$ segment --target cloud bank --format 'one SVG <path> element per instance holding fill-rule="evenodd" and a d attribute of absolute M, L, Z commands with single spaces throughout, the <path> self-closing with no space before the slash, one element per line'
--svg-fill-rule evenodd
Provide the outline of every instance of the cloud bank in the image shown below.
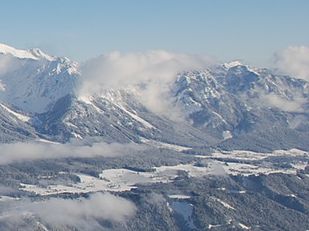
<path fill-rule="evenodd" d="M 176 79 L 177 73 L 185 70 L 198 69 L 203 69 L 213 63 L 212 59 L 206 56 L 192 55 L 173 53 L 159 50 L 140 53 L 127 53 L 113 52 L 89 61 L 82 66 L 82 75 L 83 80 L 79 91 L 79 95 L 83 96 L 100 95 L 106 89 L 120 89 L 130 87 L 138 88 L 139 98 L 147 108 L 159 114 L 168 116 L 171 109 L 175 109 L 169 100 L 169 88 L 171 83 Z"/>
<path fill-rule="evenodd" d="M 131 201 L 108 193 L 94 193 L 89 198 L 71 199 L 53 198 L 43 201 L 32 202 L 28 201 L 18 201 L 13 203 L 2 209 L 2 215 L 0 219 L 0 223 L 6 223 L 6 226 L 20 224 L 27 217 L 31 217 L 35 220 L 40 220 L 42 223 L 47 224 L 53 227 L 63 227 L 67 226 L 72 227 L 76 227 L 81 230 L 101 230 L 102 228 L 99 223 L 99 221 L 106 220 L 119 223 L 125 223 L 127 220 L 135 215 L 137 208 Z"/>
<path fill-rule="evenodd" d="M 307 81 L 309 81 L 309 47 L 303 46 L 290 46 L 282 51 L 275 54 L 275 64 L 278 69 L 283 72 L 287 74 L 292 75 L 296 77 L 301 78 Z"/>
<path fill-rule="evenodd" d="M 20 143 L 0 144 L 0 156 L 1 154 L 0 163 L 2 165 L 7 164 L 18 161 L 35 160 L 42 159 L 59 158 L 76 157 L 85 158 L 99 156 L 110 157 L 129 154 L 135 151 L 144 150 L 145 146 L 131 143 L 127 144 L 122 144 L 116 143 L 112 144 L 102 143 L 95 143 L 90 146 L 75 144 L 71 143 L 65 144 L 39 143 L 40 142 L 31 142 L 29 143 Z"/>

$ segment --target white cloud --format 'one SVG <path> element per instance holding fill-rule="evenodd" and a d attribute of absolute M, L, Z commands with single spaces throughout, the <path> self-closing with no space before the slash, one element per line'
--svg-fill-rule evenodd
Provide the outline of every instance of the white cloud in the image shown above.
<path fill-rule="evenodd" d="M 290 46 L 282 51 L 275 54 L 275 64 L 278 69 L 283 72 L 290 75 L 309 81 L 309 47 L 303 46 Z"/>
<path fill-rule="evenodd" d="M 112 144 L 102 143 L 95 143 L 90 146 L 69 143 L 67 144 L 57 144 L 47 143 L 31 142 L 29 143 L 20 143 L 0 144 L 0 164 L 7 164 L 18 161 L 33 160 L 42 159 L 57 158 L 76 157 L 87 158 L 85 157 L 104 156 L 113 156 L 129 154 L 135 151 L 142 150 L 145 146 L 131 143 L 127 144 L 120 144 L 116 143 Z"/>
<path fill-rule="evenodd" d="M 174 108 L 169 100 L 169 88 L 171 83 L 175 80 L 177 73 L 185 70 L 196 69 L 202 69 L 208 66 L 213 61 L 209 57 L 203 56 L 174 53 L 159 50 L 140 53 L 124 53 L 115 52 L 101 56 L 86 63 L 82 68 L 83 82 L 79 92 L 80 96 L 89 95 L 100 94 L 102 90 L 111 88 L 115 89 L 119 89 L 133 86 L 137 88 L 142 102 L 149 109 L 157 113 L 169 116 Z"/>
<path fill-rule="evenodd" d="M 5 88 L 6 90 L 5 83 L 4 85 L 0 79 L 0 91 L 5 91 Z M 1 66 L 0 68 L 1 70 Z"/>
<path fill-rule="evenodd" d="M 125 223 L 127 220 L 135 215 L 137 208 L 131 201 L 108 193 L 96 193 L 87 198 L 71 199 L 53 198 L 43 201 L 29 202 L 31 201 L 18 201 L 7 205 L 7 208 L 3 208 L 0 220 L 0 222 L 6 222 L 22 223 L 22 221 L 26 216 L 30 216 L 37 220 L 39 219 L 45 224 L 51 225 L 53 227 L 64 227 L 62 226 L 76 227 L 81 230 L 99 230 L 100 225 L 99 225 L 98 221 L 102 220 L 108 220 L 112 222 Z"/>
<path fill-rule="evenodd" d="M 79 220 L 88 217 L 96 219 L 105 219 L 118 222 L 121 222 L 134 215 L 136 209 L 133 203 L 123 198 L 115 196 L 109 193 L 97 193 L 92 195 L 87 199 L 83 198 L 78 200 L 63 199 L 57 198 L 53 198 L 46 201 L 42 201 L 37 203 L 33 203 L 25 208 L 28 209 L 32 212 L 36 214 L 45 220 L 49 223 L 54 224 L 58 223 L 72 225 L 76 224 Z"/>
<path fill-rule="evenodd" d="M 11 67 L 12 65 L 12 58 L 9 56 L 2 56 L 0 53 L 0 76 L 5 74 Z"/>
<path fill-rule="evenodd" d="M 304 111 L 303 106 L 305 102 L 306 104 L 306 99 L 301 97 L 297 98 L 295 98 L 291 101 L 280 97 L 277 95 L 273 94 L 269 94 L 262 97 L 262 103 L 272 107 L 276 107 L 284 111 L 289 112 L 302 112 Z"/>

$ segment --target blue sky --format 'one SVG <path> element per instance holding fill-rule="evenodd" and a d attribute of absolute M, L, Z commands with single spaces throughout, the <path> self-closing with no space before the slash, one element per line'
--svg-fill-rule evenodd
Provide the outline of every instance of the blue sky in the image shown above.
<path fill-rule="evenodd" d="M 76 60 L 82 61 L 100 54 L 116 50 L 127 52 L 160 49 L 177 52 L 211 55 L 223 60 L 242 59 L 252 64 L 263 65 L 270 61 L 274 53 L 292 45 L 309 45 L 309 1 L 305 0 L 177 0 L 88 0 L 3 0 L 0 4 L 0 42 L 20 48 L 38 47 L 54 55 L 64 55 Z"/>

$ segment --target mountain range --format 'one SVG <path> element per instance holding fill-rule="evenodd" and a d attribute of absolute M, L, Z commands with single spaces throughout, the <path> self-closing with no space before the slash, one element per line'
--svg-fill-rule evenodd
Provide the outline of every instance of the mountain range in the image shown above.
<path fill-rule="evenodd" d="M 0 43 L 0 230 L 34 230 L 39 231 L 66 230 L 173 230 L 177 231 L 190 230 L 308 230 L 309 226 L 309 174 L 308 160 L 309 154 L 309 83 L 294 76 L 282 75 L 276 70 L 254 67 L 235 61 L 228 63 L 208 63 L 204 65 L 192 65 L 195 61 L 188 58 L 170 60 L 170 55 L 164 52 L 150 53 L 146 57 L 130 55 L 122 57 L 118 53 L 100 56 L 83 63 L 77 63 L 65 57 L 51 56 L 38 49 L 20 50 Z"/>
<path fill-rule="evenodd" d="M 176 110 L 181 119 L 174 119 L 151 110 L 143 102 L 139 93 L 140 89 L 147 87 L 147 82 L 140 85 L 135 85 L 118 88 L 106 88 L 98 93 L 91 95 L 80 95 L 78 90 L 88 76 L 83 72 L 85 64 L 80 64 L 63 57 L 56 57 L 46 54 L 38 49 L 20 50 L 1 44 L 0 52 L 0 142 L 6 143 L 24 140 L 36 140 L 41 139 L 63 143 L 68 142 L 73 139 L 82 139 L 86 137 L 97 137 L 106 142 L 115 142 L 126 143 L 130 142 L 141 143 L 150 140 L 172 144 L 203 149 L 211 148 L 228 150 L 243 149 L 258 151 L 297 148 L 309 151 L 309 113 L 309 83 L 296 77 L 278 74 L 275 70 L 252 67 L 236 61 L 230 63 L 214 64 L 204 69 L 196 69 L 179 72 L 168 86 L 168 99 L 171 104 L 171 110 Z M 96 59 L 89 62 L 96 63 Z"/>

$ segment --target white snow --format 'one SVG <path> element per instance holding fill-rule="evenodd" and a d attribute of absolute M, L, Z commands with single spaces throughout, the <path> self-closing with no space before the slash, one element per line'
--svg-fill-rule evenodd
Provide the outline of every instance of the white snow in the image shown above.
<path fill-rule="evenodd" d="M 29 50 L 23 50 L 14 48 L 5 44 L 1 44 L 0 42 L 0 54 L 7 55 L 11 55 L 17 58 L 24 59 L 33 59 L 31 60 L 45 59 L 49 61 L 51 61 L 55 59 L 55 58 L 46 54 L 39 49 L 38 48 L 34 48 Z"/>
<path fill-rule="evenodd" d="M 213 171 L 211 167 L 206 168 L 193 166 L 192 164 L 179 164 L 181 165 L 156 167 L 150 172 L 139 172 L 126 169 L 107 169 L 102 171 L 98 178 L 92 176 L 81 174 L 76 174 L 82 182 L 71 185 L 49 185 L 45 187 L 37 186 L 39 185 L 20 184 L 20 190 L 32 192 L 41 195 L 52 195 L 62 193 L 81 193 L 103 191 L 128 191 L 134 188 L 139 184 L 167 183 L 172 182 L 178 177 L 180 171 L 184 171 L 188 173 L 189 177 L 201 177 L 212 173 Z"/>
<path fill-rule="evenodd" d="M 166 183 L 173 182 L 180 174 L 180 172 L 186 172 L 189 177 L 203 177 L 213 175 L 219 175 L 221 176 L 226 174 L 233 175 L 255 175 L 275 173 L 295 174 L 297 173 L 297 169 L 293 167 L 289 168 L 276 168 L 271 165 L 259 162 L 250 164 L 246 163 L 240 163 L 224 161 L 214 160 L 211 157 L 217 158 L 222 156 L 227 157 L 226 153 L 221 153 L 217 152 L 209 156 L 195 156 L 202 158 L 208 158 L 202 166 L 195 166 L 194 163 L 181 164 L 170 166 L 164 166 L 154 167 L 150 172 L 140 172 L 122 168 L 118 169 L 105 169 L 99 176 L 99 178 L 82 174 L 76 174 L 82 182 L 70 185 L 54 185 L 42 186 L 22 184 L 21 185 L 20 189 L 42 195 L 50 195 L 62 193 L 81 193 L 103 191 L 128 191 L 137 187 L 143 184 Z M 240 153 L 234 152 L 229 153 L 237 159 L 240 158 L 245 158 L 246 161 L 253 157 L 253 161 L 265 158 L 264 153 L 257 153 L 255 157 L 252 152 L 242 152 Z M 218 190 L 226 191 L 228 193 L 236 193 L 243 194 L 247 192 L 244 190 L 231 190 L 224 188 L 218 188 Z M 186 195 L 177 194 L 168 196 L 172 199 L 189 199 L 190 197 Z M 234 209 L 231 205 L 217 198 L 213 198 L 227 208 Z M 295 151 L 291 153 L 286 152 L 285 155 L 293 155 Z M 306 165 L 300 163 L 298 167 L 303 167 Z M 295 195 L 292 194 L 289 196 L 293 197 Z"/>
<path fill-rule="evenodd" d="M 34 48 L 32 49 L 31 49 L 27 52 L 29 52 L 33 55 L 38 58 L 42 58 L 48 60 L 48 61 L 52 61 L 56 59 L 55 57 L 48 55 L 39 49 L 38 48 Z"/>
<path fill-rule="evenodd" d="M 170 205 L 168 201 L 167 200 L 166 204 L 169 211 L 171 214 L 173 211 L 173 210 Z"/>
<path fill-rule="evenodd" d="M 147 121 L 140 117 L 138 115 L 131 112 L 126 109 L 122 105 L 118 104 L 114 104 L 126 113 L 135 120 L 140 123 L 146 128 L 150 129 L 154 129 L 155 127 Z"/>
<path fill-rule="evenodd" d="M 123 103 L 121 99 L 121 96 L 117 95 L 120 93 L 110 91 L 106 91 L 101 97 L 109 101 L 114 106 L 115 106 L 124 112 L 130 117 L 134 120 L 140 123 L 144 128 L 151 129 L 155 129 L 155 127 L 147 121 L 137 115 L 135 111 L 132 112 L 125 108 L 121 103 Z M 103 111 L 93 103 L 94 99 L 94 97 L 92 96 L 87 96 L 83 95 L 78 97 L 79 100 L 87 104 L 92 106 L 98 113 L 103 113 Z"/>
<path fill-rule="evenodd" d="M 298 156 L 309 157 L 309 152 L 304 151 L 296 149 L 293 149 L 289 150 L 278 150 L 274 151 L 271 153 L 264 153 L 249 151 L 243 150 L 223 151 L 217 151 L 213 153 L 211 153 L 211 155 L 204 156 L 200 155 L 195 155 L 197 156 L 195 157 L 208 159 L 209 158 L 222 158 L 226 159 L 243 160 L 262 160 L 268 157 L 275 156 Z M 300 169 L 303 166 L 299 166 Z"/>
<path fill-rule="evenodd" d="M 208 229 L 216 228 L 221 226 L 223 225 L 217 224 L 219 225 L 209 224 L 208 227 Z"/>
<path fill-rule="evenodd" d="M 67 126 L 71 127 L 78 128 L 77 126 L 72 123 L 65 120 L 63 121 Z"/>
<path fill-rule="evenodd" d="M 20 190 L 31 192 L 32 192 L 39 195 L 54 195 L 62 193 L 83 193 L 103 191 L 127 191 L 133 188 L 125 185 L 119 185 L 119 187 L 116 187 L 113 183 L 106 180 L 102 180 L 98 178 L 87 175 L 81 174 L 75 174 L 80 178 L 81 182 L 76 184 L 70 185 L 48 185 L 47 187 L 43 187 L 36 185 L 25 184 L 21 183 L 20 186 Z"/>
<path fill-rule="evenodd" d="M 162 173 L 166 173 L 165 174 L 174 172 L 175 176 L 177 176 L 177 172 L 180 171 L 182 171 L 187 172 L 189 177 L 201 177 L 206 175 L 210 175 L 214 173 L 214 170 L 210 164 L 208 167 L 201 167 L 195 166 L 191 164 L 178 164 L 180 165 L 170 166 L 164 166 L 156 167 L 156 172 Z"/>
<path fill-rule="evenodd" d="M 17 50 L 17 49 L 0 44 L 0 53 L 13 55 L 7 62 L 5 70 L 0 76 L 1 87 L 0 94 L 0 100 L 8 105 L 11 105 L 27 113 L 40 113 L 45 112 L 50 109 L 57 100 L 69 94 L 72 94 L 76 86 L 77 76 L 79 76 L 77 69 L 78 69 L 78 64 L 67 59 L 63 58 L 55 58 L 47 55 L 38 49 L 34 49 L 27 51 Z M 31 62 L 24 63 L 29 59 Z"/>
<path fill-rule="evenodd" d="M 280 156 L 305 156 L 309 157 L 309 153 L 305 151 L 297 149 L 292 149 L 288 150 L 276 150 L 272 152 L 273 155 Z"/>
<path fill-rule="evenodd" d="M 227 69 L 229 69 L 233 67 L 240 66 L 244 66 L 248 69 L 247 70 L 257 75 L 259 75 L 258 70 L 258 68 L 252 68 L 248 65 L 243 64 L 239 61 L 235 60 L 237 61 L 233 61 L 228 63 L 224 63 L 223 66 L 224 67 Z"/>
<path fill-rule="evenodd" d="M 252 162 L 251 164 L 241 163 L 241 161 L 260 161 L 265 159 L 268 157 L 274 157 L 278 156 L 289 157 L 289 156 L 294 157 L 302 157 L 309 158 L 309 152 L 304 151 L 296 149 L 292 149 L 290 150 L 277 150 L 270 153 L 261 153 L 257 152 L 234 150 L 236 151 L 215 152 L 210 155 L 206 156 L 201 156 L 199 155 L 195 156 L 199 158 L 212 159 L 216 159 L 221 158 L 226 160 L 238 160 L 240 163 L 229 162 L 227 161 L 227 164 L 223 164 L 222 162 L 218 161 L 222 166 L 226 172 L 226 173 L 234 175 L 239 175 L 237 174 L 246 175 L 255 175 L 277 173 L 293 174 L 294 176 L 297 172 L 297 170 L 304 169 L 307 165 L 307 163 L 302 161 L 291 164 L 292 168 L 279 168 L 273 167 L 271 163 L 267 164 L 262 162 L 258 162 L 256 163 Z"/>
<path fill-rule="evenodd" d="M 15 57 L 23 59 L 32 59 L 36 60 L 39 59 L 30 52 L 29 51 L 16 49 L 7 45 L 3 44 L 0 44 L 0 54 L 9 55 L 15 56 Z"/>
<path fill-rule="evenodd" d="M 222 191 L 226 191 L 227 193 L 240 194 L 245 194 L 246 192 L 246 190 L 232 190 L 234 189 L 230 190 L 223 187 L 220 188 L 217 188 L 217 190 Z"/>
<path fill-rule="evenodd" d="M 229 209 L 236 210 L 234 207 L 220 199 L 215 197 L 212 197 L 213 199 L 221 204 L 225 207 Z"/>
<path fill-rule="evenodd" d="M 195 157 L 199 158 L 212 160 L 223 168 L 226 173 L 232 175 L 246 175 L 244 176 L 253 175 L 257 175 L 264 174 L 266 175 L 274 173 L 279 173 L 292 174 L 296 176 L 297 170 L 304 169 L 307 165 L 307 163 L 301 161 L 296 163 L 292 163 L 290 168 L 281 168 L 275 167 L 270 163 L 260 162 L 268 157 L 277 156 L 282 156 L 286 157 L 289 156 L 293 157 L 294 156 L 309 157 L 309 153 L 304 151 L 298 150 L 278 150 L 271 153 L 262 153 L 247 151 L 242 151 L 236 150 L 234 151 L 225 151 L 220 152 L 218 151 L 206 156 L 196 155 Z M 241 162 L 243 161 L 252 161 L 250 164 Z M 232 162 L 232 160 L 236 160 L 240 162 Z M 220 157 L 224 160 L 219 161 Z M 227 161 L 231 159 L 231 162 Z M 256 164 L 254 161 L 257 161 Z"/>
<path fill-rule="evenodd" d="M 214 111 L 211 112 L 215 115 L 219 118 L 220 118 L 220 119 L 223 123 L 228 124 L 224 118 L 219 114 Z"/>
<path fill-rule="evenodd" d="M 168 195 L 169 198 L 174 199 L 180 199 L 181 200 L 190 199 L 191 197 L 187 195 L 175 194 L 171 194 L 173 195 Z"/>
<path fill-rule="evenodd" d="M 78 100 L 79 100 L 87 104 L 92 106 L 98 113 L 103 113 L 103 111 L 92 102 L 94 99 L 92 96 L 79 96 Z"/>
<path fill-rule="evenodd" d="M 156 147 L 166 148 L 169 149 L 174 150 L 180 152 L 192 149 L 189 147 L 173 144 L 163 142 L 152 140 L 147 139 L 142 137 L 140 137 L 141 142 L 142 142 L 149 145 Z"/>
<path fill-rule="evenodd" d="M 295 169 L 300 170 L 302 170 L 309 164 L 305 162 L 298 162 L 300 163 L 295 163 L 291 164 Z"/>
<path fill-rule="evenodd" d="M 229 63 L 224 63 L 223 66 L 228 69 L 236 66 L 240 66 L 243 65 L 240 61 L 236 60 L 235 61 L 227 62 Z"/>
<path fill-rule="evenodd" d="M 0 104 L 0 106 L 6 110 L 8 112 L 14 116 L 18 119 L 24 122 L 29 122 L 31 118 L 28 116 L 24 115 L 20 113 L 18 113 L 12 110 L 6 106 L 2 104 Z"/>
<path fill-rule="evenodd" d="M 74 132 L 71 132 L 71 135 L 78 139 L 82 139 L 84 138 L 80 135 Z"/>
<path fill-rule="evenodd" d="M 241 190 L 237 192 L 240 194 L 245 194 L 246 192 L 246 190 Z"/>
<path fill-rule="evenodd" d="M 154 183 L 159 182 L 166 183 L 172 181 L 177 175 L 162 174 L 154 172 L 137 172 L 126 169 L 110 169 L 106 170 L 103 170 L 99 178 L 87 175 L 81 174 L 75 174 L 80 178 L 81 182 L 76 184 L 70 185 L 50 185 L 46 187 L 42 187 L 35 185 L 24 184 L 20 184 L 20 190 L 31 192 L 40 195 L 51 195 L 63 193 L 82 193 L 102 191 L 113 191 L 115 192 L 128 191 L 134 188 L 136 188 L 136 184 Z"/>
<path fill-rule="evenodd" d="M 40 230 L 45 231 L 49 231 L 46 226 L 41 223 L 42 222 L 37 221 L 36 224 L 37 224 L 37 228 Z"/>
<path fill-rule="evenodd" d="M 239 222 L 240 223 L 238 223 L 241 228 L 247 230 L 251 229 L 251 227 L 245 225 Z"/>
<path fill-rule="evenodd" d="M 6 90 L 5 85 L 5 83 L 4 85 L 0 79 L 0 91 L 4 91 L 3 92 Z"/>
<path fill-rule="evenodd" d="M 223 131 L 223 134 L 222 135 L 224 140 L 226 140 L 232 138 L 233 138 L 233 136 L 231 132 L 229 131 Z"/>
<path fill-rule="evenodd" d="M 274 173 L 280 173 L 291 174 L 296 175 L 296 170 L 294 169 L 277 169 L 272 167 L 262 166 L 250 164 L 238 163 L 234 163 L 230 162 L 226 164 L 228 165 L 222 165 L 222 166 L 227 174 L 232 175 L 242 175 L 246 176 L 253 175 L 259 175 L 263 174 L 268 175 Z"/>
<path fill-rule="evenodd" d="M 45 139 L 40 138 L 35 141 L 45 143 L 54 144 L 60 144 L 60 143 Z"/>

